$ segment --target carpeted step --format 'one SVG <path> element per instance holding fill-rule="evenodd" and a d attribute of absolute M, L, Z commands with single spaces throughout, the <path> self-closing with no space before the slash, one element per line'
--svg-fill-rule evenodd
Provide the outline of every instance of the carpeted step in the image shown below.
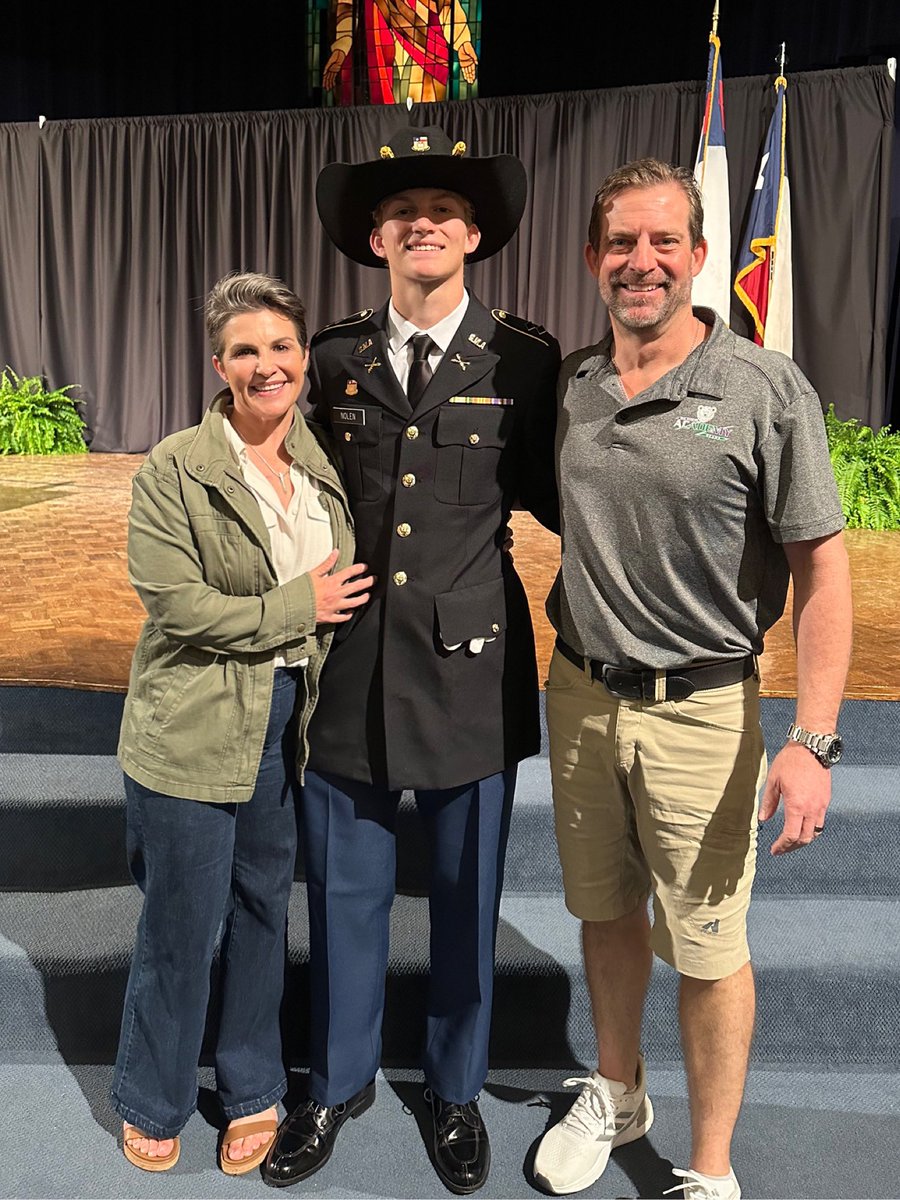
<path fill-rule="evenodd" d="M 121 771 L 113 756 L 0 754 L 0 890 L 48 891 L 129 884 L 125 850 L 124 795 Z M 768 852 L 782 825 L 780 813 L 761 830 L 756 892 L 900 895 L 900 817 L 896 767 L 841 766 L 833 772 L 833 799 L 825 835 L 804 851 L 774 860 Z M 521 763 L 506 863 L 505 891 L 559 894 L 562 886 L 553 822 L 548 759 L 538 756 Z M 398 885 L 400 890 L 422 895 L 427 887 L 428 845 L 410 793 L 402 799 L 398 822 Z M 299 862 L 296 879 L 304 877 Z"/>
<path fill-rule="evenodd" d="M 0 685 L 0 753 L 49 753 L 114 755 L 116 750 L 124 702 L 124 693 L 49 686 Z"/>
<path fill-rule="evenodd" d="M 7 891 L 63 891 L 71 889 L 98 888 L 129 883 L 125 847 L 124 793 L 122 774 L 115 757 L 109 755 L 8 753 L 0 755 L 0 889 Z"/>
<path fill-rule="evenodd" d="M 754 1056 L 769 1062 L 820 1063 L 896 1063 L 900 1058 L 900 900 L 762 896 L 751 908 L 751 936 L 760 998 Z M 116 1046 L 121 1006 L 140 900 L 135 888 L 110 888 L 64 894 L 0 894 L 0 1061 L 47 1061 L 46 1054 L 60 1052 L 68 1062 L 110 1062 Z M 578 922 L 565 911 L 560 897 L 505 896 L 498 935 L 495 1014 L 491 1056 L 493 1066 L 568 1066 L 592 1060 L 593 1036 L 582 968 Z M 394 907 L 384 1035 L 384 1061 L 391 1066 L 415 1063 L 421 1038 L 428 951 L 427 901 L 416 897 L 398 897 Z M 286 1027 L 286 1043 L 293 1062 L 306 1061 L 307 922 L 304 885 L 296 885 L 291 905 L 289 994 L 284 1011 L 295 1016 Z M 676 1014 L 676 977 L 672 970 L 657 962 L 652 975 L 645 1026 L 646 1054 L 674 1061 L 680 1053 Z"/>
<path fill-rule="evenodd" d="M 68 688 L 0 685 L 0 753 L 115 754 L 124 699 L 123 693 Z M 846 700 L 842 707 L 839 721 L 846 747 L 846 763 L 854 765 L 881 765 L 900 764 L 900 701 L 866 700 Z M 786 732 L 794 716 L 795 702 L 792 698 L 764 697 L 761 703 L 761 722 L 770 756 L 783 744 Z M 545 695 L 541 691 L 542 755 L 547 753 Z"/>

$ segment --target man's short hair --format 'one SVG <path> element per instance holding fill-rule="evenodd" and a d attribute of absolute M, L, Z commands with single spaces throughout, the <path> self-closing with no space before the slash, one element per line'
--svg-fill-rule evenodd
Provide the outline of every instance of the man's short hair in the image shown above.
<path fill-rule="evenodd" d="M 597 190 L 592 207 L 588 232 L 588 241 L 595 252 L 599 251 L 604 206 L 621 192 L 629 188 L 645 188 L 663 184 L 674 183 L 681 187 L 689 201 L 689 233 L 692 248 L 696 247 L 703 237 L 703 208 L 701 194 L 693 174 L 688 168 L 678 167 L 654 158 L 643 158 L 619 167 L 606 178 Z"/>
<path fill-rule="evenodd" d="M 223 336 L 226 323 L 235 315 L 267 309 L 277 312 L 293 323 L 300 346 L 305 350 L 308 344 L 305 306 L 299 297 L 279 278 L 261 273 L 235 271 L 218 280 L 207 295 L 204 306 L 205 321 L 209 341 L 215 355 L 220 358 L 224 349 Z"/>
<path fill-rule="evenodd" d="M 464 214 L 467 225 L 475 224 L 475 215 L 473 203 L 465 196 L 451 189 L 445 189 L 449 195 L 457 196 L 464 206 Z M 377 205 L 372 214 L 373 228 L 379 229 L 382 223 L 384 206 L 398 193 L 394 193 L 382 198 Z"/>

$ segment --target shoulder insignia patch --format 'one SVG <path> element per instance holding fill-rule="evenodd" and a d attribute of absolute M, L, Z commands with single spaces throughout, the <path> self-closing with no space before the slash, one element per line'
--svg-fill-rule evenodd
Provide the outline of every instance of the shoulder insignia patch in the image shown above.
<path fill-rule="evenodd" d="M 550 337 L 544 327 L 540 325 L 509 313 L 502 309 L 494 308 L 491 312 L 492 317 L 503 326 L 523 335 L 530 337 L 548 346 L 550 345 Z"/>
<path fill-rule="evenodd" d="M 350 327 L 363 321 L 367 320 L 373 315 L 374 309 L 370 308 L 366 308 L 344 318 L 328 324 L 322 327 L 314 336 L 313 341 L 317 337 L 326 332 L 336 329 Z"/>

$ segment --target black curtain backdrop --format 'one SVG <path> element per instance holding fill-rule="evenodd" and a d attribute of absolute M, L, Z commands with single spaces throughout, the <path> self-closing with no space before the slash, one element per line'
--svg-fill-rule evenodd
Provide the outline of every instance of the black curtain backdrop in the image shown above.
<path fill-rule="evenodd" d="M 86 406 L 94 451 L 142 452 L 164 435 L 198 420 L 218 382 L 209 362 L 200 309 L 205 291 L 226 270 L 255 268 L 281 275 L 306 298 L 312 329 L 386 297 L 386 273 L 355 266 L 336 252 L 321 230 L 314 204 L 315 178 L 325 163 L 372 158 L 397 124 L 440 124 L 477 154 L 512 152 L 522 157 L 532 186 L 521 231 L 497 257 L 470 269 L 469 284 L 483 300 L 541 322 L 559 337 L 564 352 L 597 340 L 607 323 L 581 255 L 592 196 L 603 176 L 626 160 L 650 153 L 690 167 L 694 160 L 703 96 L 703 83 L 689 82 L 430 105 L 408 116 L 405 109 L 286 110 L 93 120 L 0 125 L 0 187 L 0 359 L 21 374 L 44 374 L 52 386 L 75 383 Z M 796 360 L 837 413 L 880 428 L 885 404 L 889 283 L 889 207 L 894 84 L 883 65 L 789 75 L 788 150 L 792 192 Z M 756 177 L 760 149 L 774 104 L 772 75 L 725 80 L 725 95 L 734 249 L 737 253 Z M 735 305 L 733 327 L 749 335 L 749 322 Z"/>

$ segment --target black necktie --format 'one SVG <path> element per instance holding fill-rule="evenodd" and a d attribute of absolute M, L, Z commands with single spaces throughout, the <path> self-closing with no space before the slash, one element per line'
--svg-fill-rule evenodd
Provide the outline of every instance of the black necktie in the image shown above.
<path fill-rule="evenodd" d="M 407 394 L 411 407 L 415 409 L 424 392 L 426 387 L 432 376 L 432 370 L 428 360 L 429 353 L 435 348 L 435 344 L 427 334 L 422 333 L 412 336 L 411 342 L 413 347 L 413 359 L 410 366 L 407 384 Z"/>

